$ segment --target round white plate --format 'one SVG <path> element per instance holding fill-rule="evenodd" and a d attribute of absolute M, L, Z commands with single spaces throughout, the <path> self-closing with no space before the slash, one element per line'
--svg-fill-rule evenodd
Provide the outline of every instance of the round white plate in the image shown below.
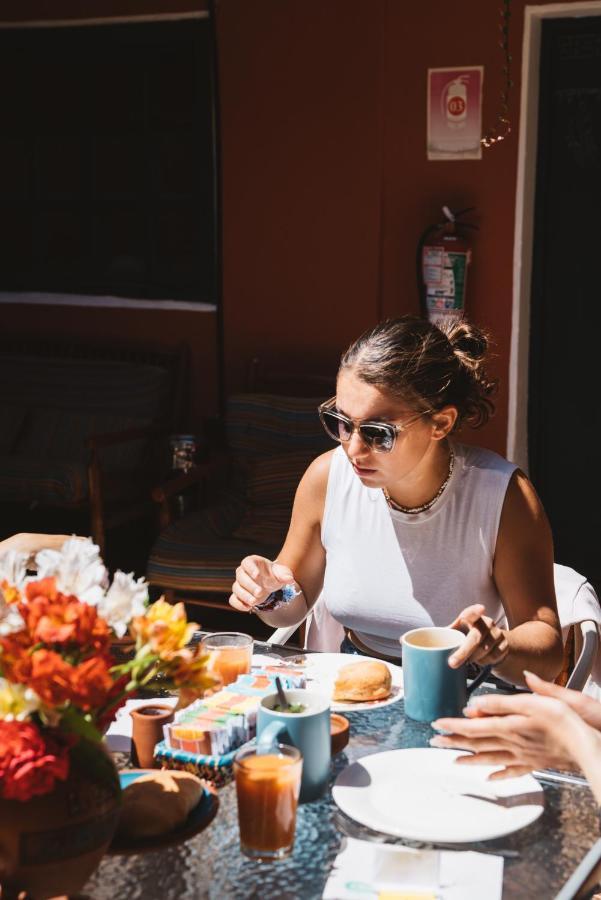
<path fill-rule="evenodd" d="M 468 843 L 497 838 L 521 829 L 536 820 L 543 813 L 544 801 L 543 789 L 531 775 L 499 781 L 486 781 L 488 776 L 497 766 L 460 766 L 454 763 L 461 751 L 427 748 L 396 750 L 367 756 L 342 771 L 333 788 L 332 797 L 342 812 L 354 820 L 374 830 L 411 840 L 439 843 Z M 490 798 L 511 798 L 505 806 L 473 795 L 484 795 Z"/>
<path fill-rule="evenodd" d="M 338 671 L 343 666 L 355 662 L 364 661 L 370 658 L 351 654 L 333 653 L 301 654 L 289 660 L 282 658 L 282 664 L 304 670 L 307 681 L 307 688 L 323 694 L 331 699 Z M 381 700 L 360 702 L 340 701 L 331 701 L 331 710 L 337 712 L 365 711 L 394 703 L 403 698 L 403 681 L 402 668 L 393 664 L 385 662 L 391 672 L 392 682 L 391 693 L 388 697 Z M 261 655 L 253 655 L 253 665 L 274 664 L 274 658 Z"/>

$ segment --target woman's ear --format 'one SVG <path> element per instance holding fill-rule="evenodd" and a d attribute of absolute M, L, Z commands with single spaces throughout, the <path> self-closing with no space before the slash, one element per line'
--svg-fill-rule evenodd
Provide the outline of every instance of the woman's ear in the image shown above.
<path fill-rule="evenodd" d="M 436 440 L 441 440 L 448 436 L 453 429 L 457 421 L 458 415 L 458 411 L 456 407 L 452 406 L 446 406 L 432 414 L 431 418 L 433 425 L 432 438 Z"/>

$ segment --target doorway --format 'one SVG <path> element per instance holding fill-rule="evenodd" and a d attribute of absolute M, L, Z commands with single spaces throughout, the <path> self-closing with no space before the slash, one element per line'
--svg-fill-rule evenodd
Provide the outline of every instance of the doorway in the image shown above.
<path fill-rule="evenodd" d="M 513 407 L 508 449 L 513 458 L 526 466 L 550 516 L 554 535 L 556 560 L 582 571 L 599 586 L 601 579 L 601 528 L 598 521 L 601 492 L 597 482 L 598 452 L 596 443 L 601 431 L 601 415 L 597 395 L 601 324 L 601 305 L 597 285 L 601 237 L 601 20 L 598 3 L 589 18 L 573 18 L 583 9 L 571 9 L 559 18 L 559 7 L 541 7 L 537 30 L 528 22 L 525 54 L 520 169 L 516 231 L 516 289 L 514 299 L 514 345 L 512 349 Z M 530 198 L 525 178 L 530 166 Z M 520 272 L 518 248 L 523 254 Z"/>

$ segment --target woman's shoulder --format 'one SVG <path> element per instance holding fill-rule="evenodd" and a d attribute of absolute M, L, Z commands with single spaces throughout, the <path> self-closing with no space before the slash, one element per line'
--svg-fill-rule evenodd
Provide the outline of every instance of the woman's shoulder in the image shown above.
<path fill-rule="evenodd" d="M 456 454 L 461 461 L 463 468 L 467 471 L 485 477 L 492 477 L 499 476 L 508 480 L 517 469 L 517 466 L 496 452 L 486 448 L 459 443 L 455 443 L 454 447 Z"/>

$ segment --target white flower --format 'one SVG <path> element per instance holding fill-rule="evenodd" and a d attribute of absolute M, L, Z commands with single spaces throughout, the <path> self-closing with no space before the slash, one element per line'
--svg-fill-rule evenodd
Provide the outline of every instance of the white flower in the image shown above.
<path fill-rule="evenodd" d="M 20 592 L 26 583 L 27 563 L 29 558 L 28 554 L 19 552 L 15 550 L 9 550 L 0 556 L 0 583 L 5 581 L 11 586 L 15 586 Z"/>
<path fill-rule="evenodd" d="M 126 574 L 119 570 L 115 572 L 112 585 L 100 601 L 98 605 L 98 612 L 105 620 L 119 638 L 123 637 L 132 618 L 144 614 L 148 597 L 148 587 L 143 578 L 135 579 L 132 573 Z"/>
<path fill-rule="evenodd" d="M 7 603 L 2 591 L 0 589 L 0 636 L 5 636 L 23 629 L 25 624 L 15 604 Z"/>
<path fill-rule="evenodd" d="M 14 684 L 3 678 L 0 678 L 0 719 L 8 721 L 24 721 L 34 712 L 40 709 L 41 703 L 41 699 L 32 689 L 19 684 Z"/>
<path fill-rule="evenodd" d="M 59 551 L 45 549 L 39 552 L 36 557 L 37 573 L 36 580 L 48 577 L 55 577 L 58 590 L 63 593 L 76 596 L 79 600 L 93 606 L 97 606 L 104 596 L 108 581 L 108 574 L 99 554 L 99 549 L 91 540 L 73 537 L 67 540 Z"/>

